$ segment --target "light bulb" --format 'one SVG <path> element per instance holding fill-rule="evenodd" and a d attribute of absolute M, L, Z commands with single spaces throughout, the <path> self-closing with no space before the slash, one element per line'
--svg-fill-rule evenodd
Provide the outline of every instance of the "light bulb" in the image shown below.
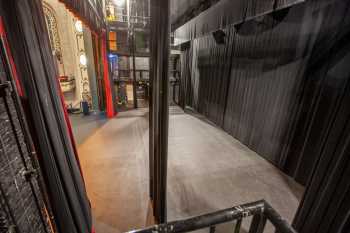
<path fill-rule="evenodd" d="M 87 64 L 87 58 L 85 54 L 81 54 L 79 58 L 80 64 L 84 66 L 88 65 Z"/>
<path fill-rule="evenodd" d="M 82 21 L 78 20 L 75 22 L 75 27 L 76 31 L 81 33 L 82 31 L 83 33 L 83 26 Z"/>

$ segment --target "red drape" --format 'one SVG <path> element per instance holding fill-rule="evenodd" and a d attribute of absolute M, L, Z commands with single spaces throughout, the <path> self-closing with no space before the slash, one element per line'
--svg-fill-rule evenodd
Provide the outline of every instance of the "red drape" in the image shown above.
<path fill-rule="evenodd" d="M 20 82 L 18 78 L 16 67 L 12 56 L 8 42 L 6 36 L 5 28 L 4 27 L 3 20 L 0 16 L 0 35 L 4 44 L 7 56 L 8 57 L 11 68 L 12 76 L 13 76 L 16 88 L 19 95 L 19 96 L 23 96 L 23 91 Z"/>
<path fill-rule="evenodd" d="M 0 35 L 3 41 L 6 51 L 7 57 L 8 57 L 11 68 L 12 75 L 14 79 L 15 85 L 19 96 L 23 97 L 23 91 L 18 77 L 16 68 L 10 49 L 6 36 L 5 30 L 2 18 L 0 18 Z M 58 87 L 59 87 L 61 101 L 63 106 L 66 123 L 73 148 L 76 158 L 82 175 L 82 171 L 79 159 L 75 141 L 74 138 L 71 125 L 66 108 L 64 103 L 63 94 L 58 83 Z M 58 82 L 58 78 L 57 81 Z"/>
<path fill-rule="evenodd" d="M 2 41 L 4 45 L 4 49 L 6 50 L 6 54 L 10 65 L 10 69 L 15 87 L 20 97 L 24 97 L 23 89 L 19 80 L 19 79 L 16 68 L 10 49 L 9 44 L 6 37 L 6 33 L 3 20 L 0 16 L 0 36 Z M 73 149 L 75 157 L 77 161 L 78 167 L 79 167 L 82 179 L 84 180 L 84 179 L 78 155 L 76 144 L 74 138 L 72 129 L 70 121 L 66 107 L 65 107 L 63 94 L 60 87 L 59 83 L 59 79 L 57 77 L 57 84 L 59 91 L 60 99 L 63 109 L 64 113 L 64 117 L 70 139 Z M 93 227 L 92 226 L 91 233 L 95 233 L 95 231 Z"/>
<path fill-rule="evenodd" d="M 112 90 L 111 83 L 109 78 L 108 63 L 107 59 L 106 40 L 106 36 L 104 32 L 101 37 L 101 52 L 103 67 L 103 75 L 105 87 L 106 99 L 106 113 L 108 118 L 112 118 L 116 115 L 115 114 L 113 103 Z"/>

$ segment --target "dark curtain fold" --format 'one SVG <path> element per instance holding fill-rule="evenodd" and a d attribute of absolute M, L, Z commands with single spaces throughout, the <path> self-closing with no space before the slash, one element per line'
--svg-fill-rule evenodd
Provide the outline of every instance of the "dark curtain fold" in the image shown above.
<path fill-rule="evenodd" d="M 305 13 L 305 4 L 300 4 L 291 8 L 287 8 L 276 13 L 267 14 L 259 19 L 251 19 L 242 24 L 228 27 L 223 30 L 224 35 L 224 43 L 219 45 L 211 34 L 192 40 L 189 47 L 182 55 L 182 67 L 188 67 L 189 72 L 183 70 L 182 82 L 185 87 L 186 104 L 205 116 L 236 138 L 261 155 L 278 166 L 284 143 L 285 135 L 292 113 L 292 105 L 297 96 L 305 65 L 309 58 L 310 43 L 318 32 L 313 23 L 315 19 Z M 309 23 L 302 24 L 301 20 L 305 20 Z"/>
<path fill-rule="evenodd" d="M 293 170 L 297 180 L 304 180 L 312 172 L 305 194 L 298 211 L 294 224 L 300 233 L 340 233 L 349 231 L 350 199 L 350 116 L 350 3 L 344 1 L 343 4 L 335 4 L 328 8 L 322 25 L 326 25 L 317 40 L 306 73 L 308 78 L 305 83 L 295 127 L 294 136 L 291 142 L 287 165 L 289 170 Z M 333 26 L 327 28 L 326 23 Z M 314 167 L 313 171 L 309 167 Z"/>
<path fill-rule="evenodd" d="M 330 131 L 334 127 L 333 122 L 335 118 L 339 113 L 337 109 L 341 101 L 345 94 L 345 89 L 349 80 L 350 69 L 345 65 L 350 63 L 349 57 L 350 47 L 350 18 L 349 3 L 345 1 L 338 1 L 333 4 L 325 7 L 320 11 L 315 11 L 318 15 L 322 16 L 319 20 L 320 28 L 314 43 L 301 85 L 299 89 L 299 98 L 295 103 L 293 110 L 294 117 L 289 129 L 289 135 L 281 161 L 281 166 L 284 166 L 285 171 L 301 183 L 306 184 L 309 177 L 315 164 L 319 159 Z"/>
<path fill-rule="evenodd" d="M 350 126 L 350 2 L 345 0 L 310 0 L 293 6 L 281 5 L 280 9 L 262 16 L 247 18 L 244 22 L 221 28 L 217 22 L 230 21 L 225 13 L 221 16 L 207 13 L 182 26 L 192 40 L 182 46 L 181 62 L 182 72 L 181 83 L 182 93 L 180 102 L 202 114 L 253 150 L 277 166 L 300 183 L 306 185 L 306 191 L 293 224 L 300 233 L 333 233 L 348 232 L 350 209 L 349 193 L 350 157 L 349 158 Z M 248 1 L 247 5 L 241 9 L 256 9 L 255 12 L 262 12 L 257 6 L 272 5 L 273 1 Z M 215 28 L 216 33 L 208 33 L 211 27 Z M 238 10 L 237 19 L 242 12 Z"/>
<path fill-rule="evenodd" d="M 326 128 L 322 131 L 322 123 L 326 125 L 334 111 L 331 107 L 343 93 L 345 79 L 335 81 L 331 77 L 325 78 L 327 73 L 347 51 L 348 27 L 346 20 L 348 2 L 340 0 L 325 0 L 321 1 L 310 1 L 287 7 L 280 5 L 281 9 L 222 29 L 225 43 L 218 43 L 212 33 L 190 41 L 182 53 L 181 102 L 185 106 L 190 107 L 203 115 L 262 156 L 305 185 L 318 158 Z M 309 134 L 313 123 L 318 130 L 313 135 Z M 323 105 L 318 102 L 321 96 L 329 99 Z M 207 19 L 202 21 L 202 27 L 206 27 Z M 337 56 L 330 65 L 331 56 Z M 247 4 L 246 9 L 254 8 Z M 314 110 L 318 110 L 316 119 Z M 257 12 L 263 11 L 255 8 Z M 266 0 L 264 6 L 268 5 Z"/>
<path fill-rule="evenodd" d="M 169 100 L 169 81 L 170 29 L 170 21 L 169 17 L 170 11 L 170 4 L 169 0 L 151 0 L 151 40 L 150 38 L 151 45 L 150 70 L 151 92 L 150 105 L 149 128 L 149 141 L 150 189 L 150 195 L 153 205 L 153 213 L 157 223 L 163 223 L 167 221 L 167 170 L 168 148 Z"/>
<path fill-rule="evenodd" d="M 59 85 L 57 81 L 57 71 L 53 60 L 43 13 L 41 0 L 18 0 L 8 1 L 4 0 L 0 2 L 5 24 L 8 29 L 8 36 L 15 63 L 18 69 L 18 73 L 24 94 L 24 108 L 28 112 L 29 126 L 33 134 L 36 148 L 46 180 L 56 223 L 59 232 L 80 233 L 86 233 L 91 232 L 91 211 L 84 184 L 74 152 L 65 120 L 63 105 L 60 98 Z"/>
<path fill-rule="evenodd" d="M 328 127 L 327 135 L 321 134 L 324 138 L 319 152 L 317 152 L 317 162 L 299 209 L 294 224 L 295 228 L 301 233 L 337 233 L 348 232 L 347 221 L 349 221 L 350 211 L 350 182 L 349 184 L 350 171 L 350 109 L 349 105 L 350 101 L 350 84 L 349 81 L 342 86 L 343 93 L 331 109 L 334 109 L 332 120 L 320 127 Z M 349 72 L 350 52 L 347 57 L 347 67 L 341 67 Z M 313 128 L 310 133 L 319 133 L 319 129 Z M 322 98 L 321 102 L 326 105 L 327 98 Z M 310 123 L 314 126 L 317 126 L 317 121 Z M 349 80 L 350 77 L 349 73 L 346 78 Z M 341 75 L 336 78 L 345 78 Z"/>

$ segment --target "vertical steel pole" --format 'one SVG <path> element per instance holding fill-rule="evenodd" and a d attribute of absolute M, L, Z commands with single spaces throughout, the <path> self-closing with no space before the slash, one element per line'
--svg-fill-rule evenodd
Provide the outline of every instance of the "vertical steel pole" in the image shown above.
<path fill-rule="evenodd" d="M 135 62 L 136 43 L 135 33 L 134 24 L 132 26 L 132 47 L 133 65 L 133 89 L 134 103 L 134 107 L 135 109 L 138 108 L 137 95 L 137 87 L 136 70 L 136 60 Z"/>
<path fill-rule="evenodd" d="M 137 84 L 136 75 L 135 53 L 136 48 L 135 35 L 135 31 L 134 26 L 135 28 L 135 23 L 130 21 L 135 20 L 135 16 L 132 20 L 132 8 L 133 4 L 136 4 L 136 2 L 130 2 L 130 0 L 126 0 L 127 14 L 128 28 L 128 32 L 129 50 L 132 54 L 133 70 L 133 103 L 135 110 L 138 106 L 137 105 L 137 93 L 136 88 Z"/>
<path fill-rule="evenodd" d="M 154 208 L 154 215 L 157 222 L 160 223 L 166 222 L 166 206 L 167 164 L 168 142 L 168 130 L 169 112 L 168 107 L 169 63 L 170 25 L 169 17 L 170 13 L 170 7 L 169 0 L 151 0 L 151 68 L 151 91 L 150 124 L 150 160 L 151 196 L 153 200 Z"/>

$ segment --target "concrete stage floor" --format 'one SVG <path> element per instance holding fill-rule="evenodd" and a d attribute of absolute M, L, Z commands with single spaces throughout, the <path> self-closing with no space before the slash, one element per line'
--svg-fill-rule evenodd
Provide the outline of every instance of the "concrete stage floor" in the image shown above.
<path fill-rule="evenodd" d="M 168 185 L 168 219 L 173 220 L 204 213 L 265 198 L 280 214 L 291 222 L 303 192 L 303 188 L 281 173 L 278 169 L 220 129 L 196 117 L 184 113 L 179 109 L 172 107 L 170 111 L 169 140 Z M 90 131 L 90 135 L 80 142 L 79 149 L 79 156 L 82 164 L 86 185 L 93 210 L 96 233 L 116 233 L 144 227 L 153 223 L 148 195 L 148 114 L 146 109 L 141 109 L 121 113 L 115 118 L 107 121 Z M 86 132 L 84 121 L 88 121 L 82 117 L 73 124 L 75 135 L 79 139 L 79 132 Z M 232 226 L 227 224 L 219 228 L 219 232 L 232 232 Z M 244 223 L 243 228 L 246 228 L 248 223 Z"/>

